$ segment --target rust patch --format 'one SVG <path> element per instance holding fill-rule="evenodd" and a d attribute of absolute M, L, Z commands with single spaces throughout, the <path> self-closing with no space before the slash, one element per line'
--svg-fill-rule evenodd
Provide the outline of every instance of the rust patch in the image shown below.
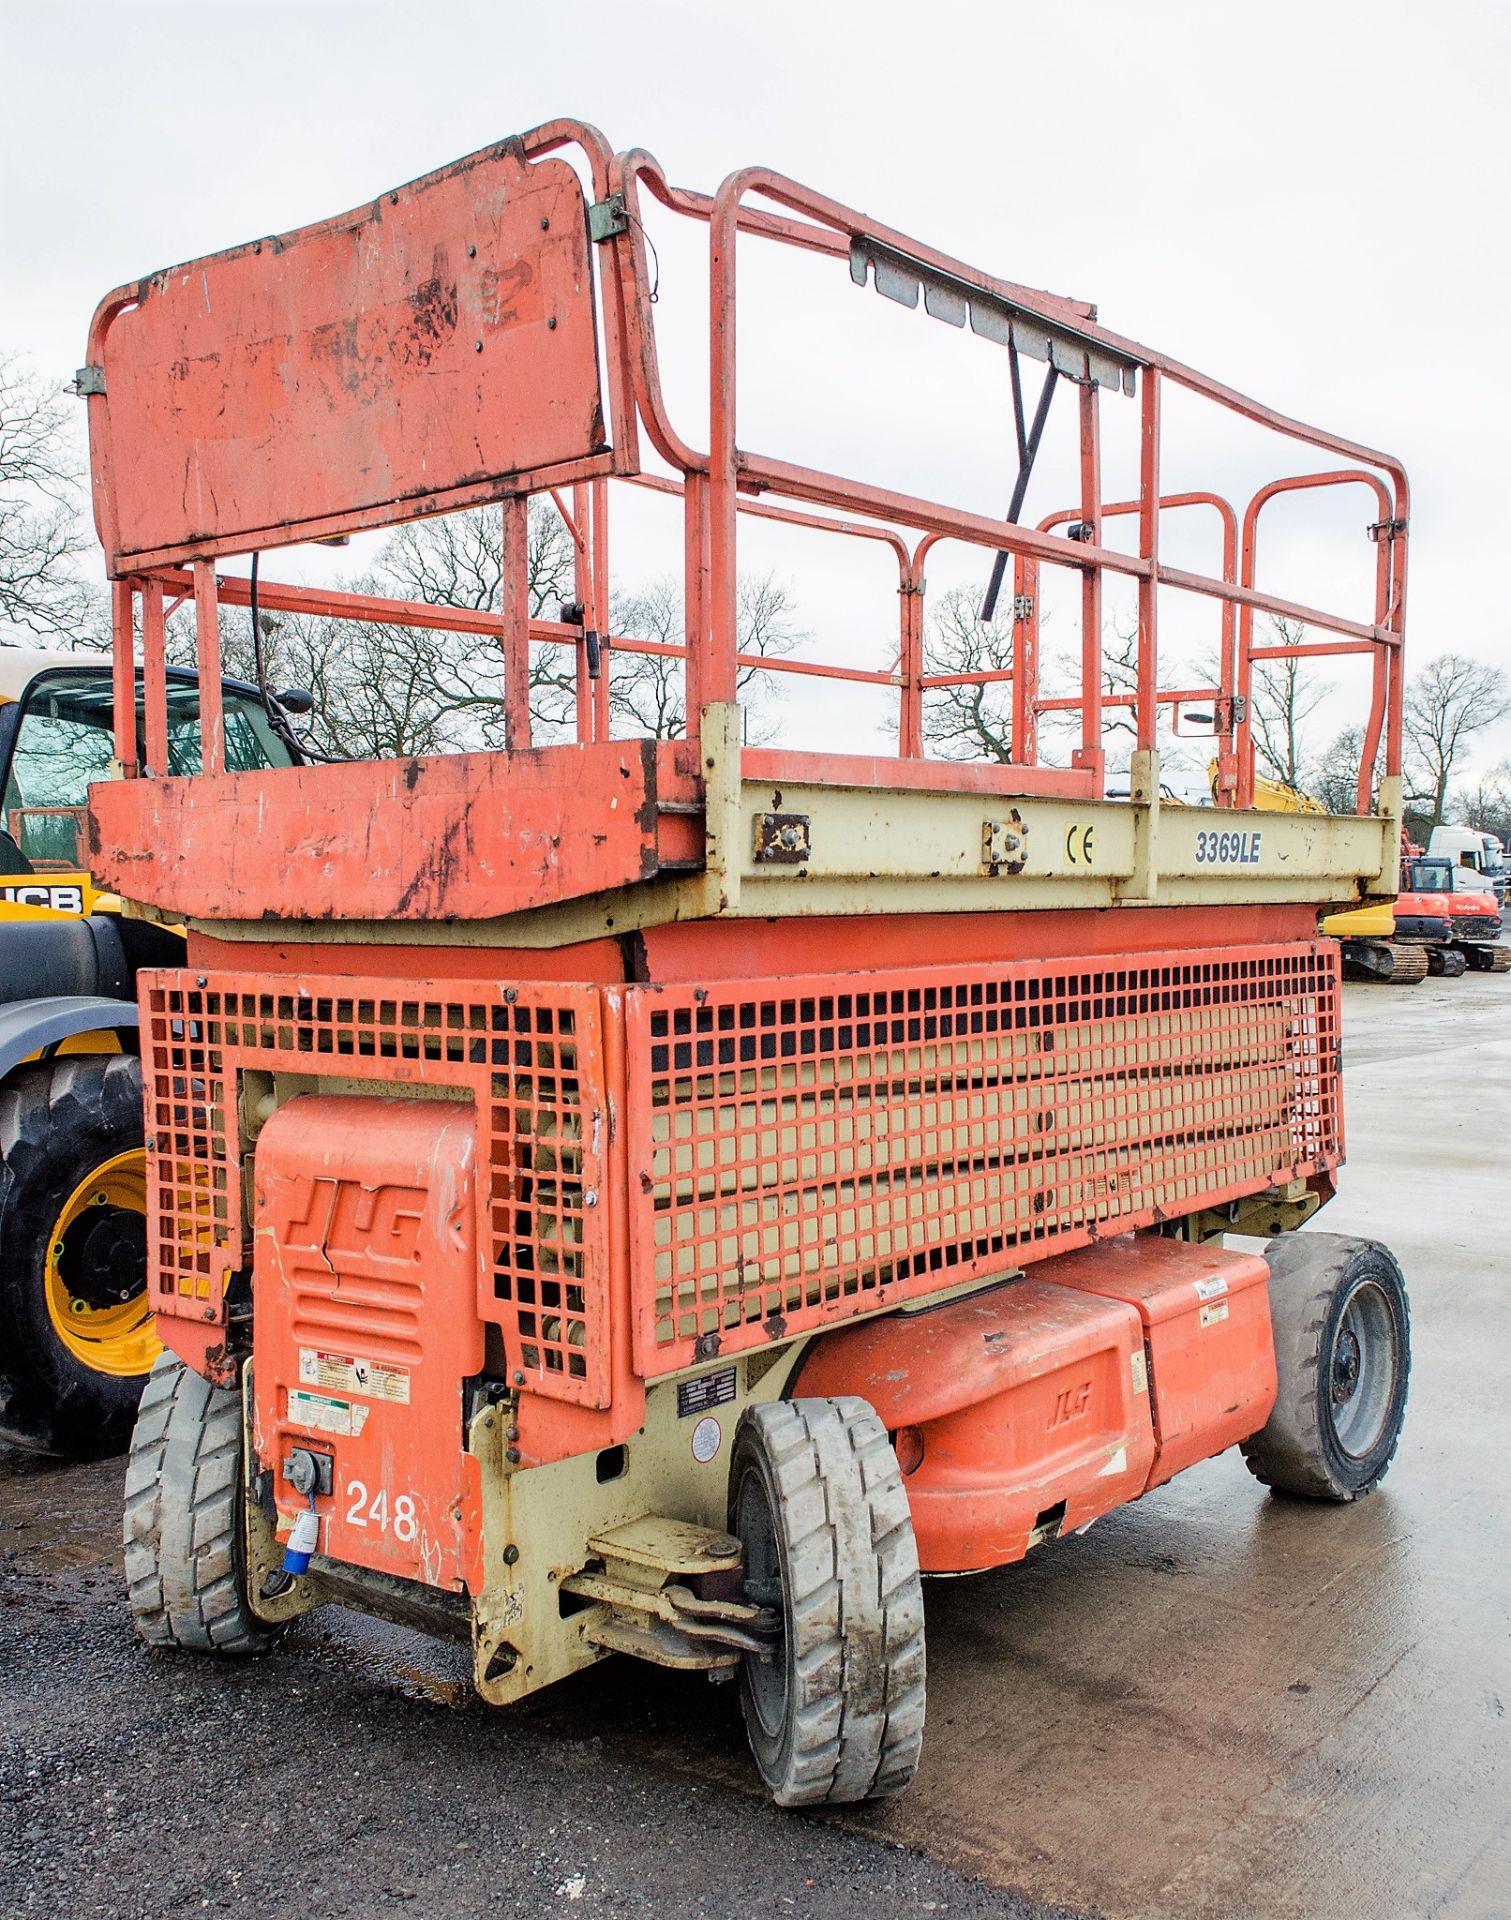
<path fill-rule="evenodd" d="M 448 265 L 445 248 L 436 248 L 432 275 L 407 296 L 412 318 L 410 334 L 403 344 L 410 350 L 402 356 L 420 367 L 428 366 L 456 328 L 459 314 L 458 288 L 455 279 L 447 277 Z"/>

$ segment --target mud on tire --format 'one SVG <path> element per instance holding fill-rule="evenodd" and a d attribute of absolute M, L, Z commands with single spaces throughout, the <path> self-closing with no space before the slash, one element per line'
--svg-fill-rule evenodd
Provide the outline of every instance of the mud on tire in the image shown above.
<path fill-rule="evenodd" d="M 785 1636 L 773 1661 L 746 1656 L 740 1689 L 749 1739 L 759 1770 L 778 1805 L 789 1806 L 850 1802 L 891 1796 L 909 1784 L 919 1762 L 925 1711 L 925 1658 L 922 1589 L 907 1497 L 889 1437 L 871 1405 L 855 1397 L 758 1405 L 743 1414 L 732 1453 L 729 1527 L 745 1544 L 751 1590 L 781 1609 Z"/>
<path fill-rule="evenodd" d="M 162 1354 L 144 1390 L 131 1445 L 125 1491 L 124 1554 L 130 1606 L 139 1636 L 151 1646 L 227 1654 L 256 1654 L 268 1650 L 280 1632 L 255 1618 L 247 1599 L 242 1508 L 243 1433 L 241 1399 L 237 1392 L 214 1388 L 171 1353 Z"/>

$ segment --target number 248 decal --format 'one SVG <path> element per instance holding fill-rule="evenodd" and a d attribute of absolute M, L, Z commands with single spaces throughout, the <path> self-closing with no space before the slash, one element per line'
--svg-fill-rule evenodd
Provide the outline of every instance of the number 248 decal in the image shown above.
<path fill-rule="evenodd" d="M 1262 833 L 1254 831 L 1198 831 L 1196 838 L 1196 863 L 1211 865 L 1252 865 L 1260 863 Z"/>
<path fill-rule="evenodd" d="M 386 1534 L 391 1523 L 395 1537 L 402 1542 L 413 1541 L 417 1531 L 416 1501 L 411 1493 L 401 1493 L 393 1499 L 391 1515 L 386 1491 L 380 1488 L 369 1498 L 368 1489 L 361 1480 L 351 1480 L 346 1488 L 348 1507 L 345 1517 L 347 1525 L 364 1528 L 370 1526 Z"/>

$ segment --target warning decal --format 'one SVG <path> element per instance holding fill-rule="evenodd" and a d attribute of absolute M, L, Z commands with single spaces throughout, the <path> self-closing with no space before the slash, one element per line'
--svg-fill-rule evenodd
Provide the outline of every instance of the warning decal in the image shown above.
<path fill-rule="evenodd" d="M 344 1400 L 292 1389 L 289 1393 L 288 1418 L 314 1430 L 353 1437 L 360 1435 L 371 1412 L 370 1408 Z"/>
<path fill-rule="evenodd" d="M 411 1397 L 409 1369 L 353 1355 L 301 1348 L 299 1354 L 299 1379 L 302 1385 L 342 1394 L 355 1393 L 392 1403 L 408 1405 Z"/>

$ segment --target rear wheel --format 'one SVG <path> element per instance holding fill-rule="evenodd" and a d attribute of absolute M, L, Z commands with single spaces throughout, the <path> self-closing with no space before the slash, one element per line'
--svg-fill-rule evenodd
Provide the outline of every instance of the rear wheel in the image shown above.
<path fill-rule="evenodd" d="M 731 1466 L 730 1529 L 744 1544 L 749 1596 L 780 1611 L 782 1639 L 770 1657 L 746 1656 L 740 1689 L 750 1744 L 762 1777 L 778 1804 L 788 1806 L 861 1801 L 895 1794 L 909 1783 L 919 1762 L 925 1710 L 925 1660 L 922 1591 L 907 1496 L 887 1433 L 870 1405 L 855 1397 L 766 1404 L 747 1409 L 737 1432 Z"/>
<path fill-rule="evenodd" d="M 160 1355 L 143 1394 L 132 1440 L 126 1481 L 124 1557 L 130 1604 L 138 1634 L 151 1646 L 230 1655 L 266 1652 L 280 1632 L 254 1616 L 248 1598 L 243 1519 L 243 1432 L 240 1394 L 213 1387 L 173 1354 Z"/>
<path fill-rule="evenodd" d="M 1380 1243 L 1334 1235 L 1297 1232 L 1269 1242 L 1270 1298 L 1279 1384 L 1275 1407 L 1265 1427 L 1241 1446 L 1250 1471 L 1275 1490 L 1311 1498 L 1347 1502 L 1371 1492 L 1385 1475 L 1398 1447 L 1411 1371 L 1409 1306 L 1403 1276 L 1394 1256 Z"/>
<path fill-rule="evenodd" d="M 145 1168 L 140 1062 L 128 1055 L 78 1055 L 20 1070 L 0 1093 L 0 1437 L 29 1449 L 80 1459 L 103 1457 L 124 1449 L 144 1380 L 160 1348 L 147 1302 Z"/>

